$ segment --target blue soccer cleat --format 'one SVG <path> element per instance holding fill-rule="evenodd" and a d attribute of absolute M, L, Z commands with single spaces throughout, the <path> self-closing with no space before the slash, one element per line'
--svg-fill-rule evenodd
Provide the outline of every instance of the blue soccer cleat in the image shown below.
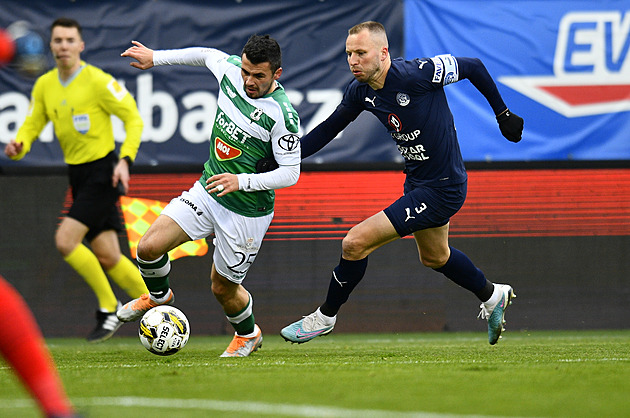
<path fill-rule="evenodd" d="M 282 337 L 287 341 L 301 344 L 309 341 L 316 337 L 328 334 L 333 330 L 336 321 L 336 317 L 333 317 L 332 324 L 328 325 L 325 321 L 318 309 L 316 312 L 314 312 L 300 320 L 289 325 L 281 330 Z"/>
<path fill-rule="evenodd" d="M 501 337 L 501 332 L 505 330 L 504 325 L 506 322 L 504 318 L 506 309 L 512 302 L 512 298 L 516 297 L 512 287 L 506 284 L 495 284 L 502 293 L 501 297 L 496 305 L 489 307 L 484 303 L 480 304 L 481 311 L 478 316 L 479 318 L 488 320 L 488 340 L 490 345 L 496 344 Z"/>

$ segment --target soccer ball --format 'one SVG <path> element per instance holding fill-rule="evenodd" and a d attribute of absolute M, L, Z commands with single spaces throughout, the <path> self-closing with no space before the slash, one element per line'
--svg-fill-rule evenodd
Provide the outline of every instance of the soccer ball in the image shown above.
<path fill-rule="evenodd" d="M 185 315 L 178 309 L 174 307 L 166 305 L 161 305 L 151 309 L 145 313 L 140 322 L 139 327 L 139 337 L 141 342 L 146 349 L 155 355 L 166 356 L 174 354 L 181 350 L 187 344 L 190 334 L 190 330 L 189 323 Z"/>

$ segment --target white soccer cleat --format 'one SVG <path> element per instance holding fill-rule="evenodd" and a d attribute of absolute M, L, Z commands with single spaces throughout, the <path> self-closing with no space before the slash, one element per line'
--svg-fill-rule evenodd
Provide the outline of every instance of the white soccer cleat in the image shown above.
<path fill-rule="evenodd" d="M 489 307 L 483 302 L 480 306 L 481 310 L 477 318 L 488 319 L 488 336 L 489 344 L 493 345 L 496 344 L 501 337 L 501 332 L 505 330 L 504 326 L 506 322 L 504 318 L 507 307 L 512 303 L 512 299 L 516 297 L 512 287 L 506 284 L 495 284 L 502 293 L 501 297 L 497 303 L 493 306 Z"/>

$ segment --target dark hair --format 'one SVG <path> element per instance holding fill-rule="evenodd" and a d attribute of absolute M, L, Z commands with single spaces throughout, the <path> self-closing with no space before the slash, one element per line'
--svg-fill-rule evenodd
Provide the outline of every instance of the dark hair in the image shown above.
<path fill-rule="evenodd" d="M 280 47 L 276 40 L 270 37 L 270 35 L 252 35 L 243 48 L 241 55 L 246 55 L 248 60 L 253 64 L 260 64 L 269 61 L 272 73 L 282 66 L 282 59 Z"/>
<path fill-rule="evenodd" d="M 82 38 L 82 28 L 80 24 L 75 20 L 70 18 L 62 17 L 61 18 L 57 18 L 51 25 L 50 29 L 52 33 L 52 31 L 55 27 L 59 26 L 68 28 L 72 28 L 73 27 L 77 29 L 80 37 Z"/>

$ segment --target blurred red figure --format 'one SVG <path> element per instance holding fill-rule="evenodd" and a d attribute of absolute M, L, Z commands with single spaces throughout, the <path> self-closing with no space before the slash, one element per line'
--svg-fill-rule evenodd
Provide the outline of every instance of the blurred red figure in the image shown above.
<path fill-rule="evenodd" d="M 7 31 L 3 29 L 0 29 L 0 67 L 5 65 L 9 63 L 13 59 L 15 52 L 15 44 L 13 39 Z"/>
<path fill-rule="evenodd" d="M 76 417 L 73 407 L 68 398 L 51 356 L 45 344 L 43 337 L 31 311 L 19 293 L 0 275 L 0 304 L 3 308 L 4 314 L 8 316 L 0 329 L 0 352 L 7 363 L 11 366 L 25 386 L 29 391 L 45 416 L 51 418 Z"/>

